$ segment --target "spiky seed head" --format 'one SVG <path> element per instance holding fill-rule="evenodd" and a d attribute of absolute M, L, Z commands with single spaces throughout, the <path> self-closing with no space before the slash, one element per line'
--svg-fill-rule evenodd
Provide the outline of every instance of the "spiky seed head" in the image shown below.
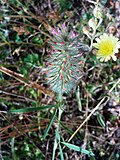
<path fill-rule="evenodd" d="M 53 34 L 53 41 L 50 42 L 51 49 L 51 53 L 48 59 L 50 65 L 48 65 L 47 72 L 48 70 L 46 77 L 47 75 L 47 82 L 50 86 L 53 91 L 57 93 L 61 92 L 64 93 L 68 93 L 76 86 L 76 82 L 77 82 L 79 78 L 82 73 L 81 71 L 84 63 L 83 54 L 83 50 L 87 50 L 88 52 L 88 48 L 79 41 L 78 34 L 72 31 L 69 31 L 65 24 L 62 25 L 62 26 L 55 28 L 53 28 L 51 33 Z"/>

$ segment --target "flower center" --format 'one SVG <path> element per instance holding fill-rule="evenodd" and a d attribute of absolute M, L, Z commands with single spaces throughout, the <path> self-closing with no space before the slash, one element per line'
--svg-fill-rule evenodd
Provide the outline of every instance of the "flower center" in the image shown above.
<path fill-rule="evenodd" d="M 99 45 L 99 49 L 98 53 L 104 56 L 108 56 L 113 54 L 114 48 L 115 47 L 113 43 L 114 42 L 107 40 L 109 41 L 102 41 Z"/>

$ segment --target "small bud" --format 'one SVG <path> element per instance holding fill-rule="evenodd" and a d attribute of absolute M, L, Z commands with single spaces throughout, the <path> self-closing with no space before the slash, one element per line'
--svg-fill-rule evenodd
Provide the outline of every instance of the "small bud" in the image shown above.
<path fill-rule="evenodd" d="M 90 27 L 94 30 L 95 30 L 97 25 L 97 20 L 96 22 L 94 18 L 91 18 L 88 23 L 89 24 L 89 28 Z"/>
<path fill-rule="evenodd" d="M 109 26 L 109 32 L 110 34 L 114 34 L 116 31 L 117 30 L 115 26 Z"/>
<path fill-rule="evenodd" d="M 88 26 L 84 26 L 82 29 L 83 33 L 87 35 L 89 34 L 89 27 Z"/>
<path fill-rule="evenodd" d="M 101 8 L 95 7 L 93 11 L 94 17 L 98 19 L 101 19 L 102 17 L 102 12 Z"/>
<path fill-rule="evenodd" d="M 20 120 L 24 119 L 23 118 L 23 114 L 20 114 L 19 117 Z"/>

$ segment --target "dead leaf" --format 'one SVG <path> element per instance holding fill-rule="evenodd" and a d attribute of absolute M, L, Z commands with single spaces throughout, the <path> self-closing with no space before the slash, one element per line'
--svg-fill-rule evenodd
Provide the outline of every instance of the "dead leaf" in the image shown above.
<path fill-rule="evenodd" d="M 17 32 L 19 36 L 24 34 L 28 35 L 26 34 L 30 34 L 30 33 L 25 27 L 19 26 L 21 27 L 13 27 L 13 30 Z"/>

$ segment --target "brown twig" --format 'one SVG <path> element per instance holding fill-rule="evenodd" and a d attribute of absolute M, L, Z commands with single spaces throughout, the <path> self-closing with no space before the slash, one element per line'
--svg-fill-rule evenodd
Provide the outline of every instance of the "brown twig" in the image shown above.
<path fill-rule="evenodd" d="M 6 74 L 16 79 L 22 83 L 29 87 L 32 87 L 38 90 L 39 90 L 39 92 L 47 95 L 53 98 L 54 96 L 55 98 L 55 96 L 54 92 L 51 91 L 42 86 L 39 85 L 39 84 L 29 81 L 22 75 L 12 71 L 4 67 L 0 66 L 0 71 L 1 71 Z"/>

